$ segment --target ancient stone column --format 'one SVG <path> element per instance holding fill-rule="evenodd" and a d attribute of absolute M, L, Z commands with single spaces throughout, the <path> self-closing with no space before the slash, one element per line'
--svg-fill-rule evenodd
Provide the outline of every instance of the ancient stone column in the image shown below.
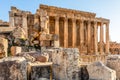
<path fill-rule="evenodd" d="M 14 18 L 14 13 L 10 12 L 9 11 L 9 15 L 10 27 L 15 27 Z"/>
<path fill-rule="evenodd" d="M 100 54 L 104 54 L 103 50 L 103 46 L 104 38 L 103 39 L 104 35 L 103 30 L 104 32 L 103 27 L 103 22 L 101 22 L 100 31 Z"/>
<path fill-rule="evenodd" d="M 84 45 L 84 22 L 85 21 L 81 20 L 80 27 L 80 51 L 82 51 L 83 43 Z"/>
<path fill-rule="evenodd" d="M 87 38 L 88 36 L 87 41 L 87 46 L 88 44 L 87 49 L 87 53 L 90 54 L 91 50 L 90 52 L 91 48 L 91 23 L 92 22 L 88 21 L 87 32 L 88 30 L 87 34 Z"/>
<path fill-rule="evenodd" d="M 55 34 L 59 36 L 59 17 L 55 17 Z M 60 46 L 59 39 L 56 41 L 54 41 L 54 47 L 59 47 Z"/>
<path fill-rule="evenodd" d="M 64 21 L 64 47 L 67 48 L 68 46 L 68 18 L 65 18 Z"/>
<path fill-rule="evenodd" d="M 109 54 L 109 23 L 107 23 L 106 26 L 106 53 Z"/>
<path fill-rule="evenodd" d="M 97 22 L 94 22 L 94 51 L 97 56 L 98 53 L 98 29 Z"/>
<path fill-rule="evenodd" d="M 23 22 L 22 23 L 25 33 L 26 40 L 28 37 L 28 32 L 27 19 L 27 14 L 23 14 L 22 19 L 23 17 Z"/>
<path fill-rule="evenodd" d="M 72 19 L 73 26 L 72 29 L 72 40 L 73 42 L 72 47 L 75 47 L 76 45 L 76 19 Z"/>

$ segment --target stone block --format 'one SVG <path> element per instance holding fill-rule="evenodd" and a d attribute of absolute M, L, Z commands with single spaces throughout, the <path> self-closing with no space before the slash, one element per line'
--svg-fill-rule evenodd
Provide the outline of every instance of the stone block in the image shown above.
<path fill-rule="evenodd" d="M 113 70 L 104 65 L 102 62 L 95 62 L 87 66 L 87 68 L 89 75 L 89 79 L 92 80 L 116 80 L 116 71 Z"/>
<path fill-rule="evenodd" d="M 107 57 L 107 61 L 106 65 L 110 68 L 116 71 L 116 75 L 118 80 L 120 79 L 120 55 L 110 55 Z"/>
<path fill-rule="evenodd" d="M 47 40 L 42 41 L 40 42 L 40 46 L 51 46 L 51 41 Z"/>
<path fill-rule="evenodd" d="M 7 57 L 0 60 L 0 80 L 27 80 L 27 74 L 26 61 L 24 57 Z"/>
<path fill-rule="evenodd" d="M 52 80 L 52 62 L 47 62 L 43 63 L 39 62 L 33 62 L 35 63 L 28 62 L 28 80 Z"/>
<path fill-rule="evenodd" d="M 36 62 L 34 61 L 43 62 L 48 62 L 49 55 L 45 54 L 47 53 L 41 54 L 39 53 L 41 52 L 34 52 L 30 51 L 32 52 L 23 52 L 16 55 L 16 56 L 20 56 L 25 58 L 27 61 L 28 62 Z"/>
<path fill-rule="evenodd" d="M 8 49 L 7 51 L 8 47 L 8 40 L 4 38 L 0 38 L 0 52 L 2 56 L 0 56 L 1 57 L 7 57 L 8 53 Z"/>
<path fill-rule="evenodd" d="M 22 52 L 22 47 L 14 46 L 12 46 L 11 49 L 11 55 L 14 56 L 17 54 Z"/>
<path fill-rule="evenodd" d="M 53 62 L 53 76 L 54 74 L 53 78 L 56 80 L 80 80 L 79 72 L 80 70 L 80 66 L 79 61 L 80 57 L 79 53 L 80 54 L 78 49 L 76 48 L 51 48 L 53 49 L 48 49 L 44 52 L 49 54 L 49 61 Z"/>

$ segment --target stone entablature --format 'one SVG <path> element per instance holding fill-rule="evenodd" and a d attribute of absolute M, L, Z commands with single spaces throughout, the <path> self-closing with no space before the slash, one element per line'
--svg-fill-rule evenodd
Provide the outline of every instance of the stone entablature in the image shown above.
<path fill-rule="evenodd" d="M 89 18 L 87 17 L 92 18 L 93 18 L 97 15 L 94 13 L 93 13 L 81 11 L 70 9 L 62 8 L 53 6 L 41 5 L 40 5 L 39 9 L 42 9 L 47 11 L 49 15 L 54 15 L 58 15 L 62 17 L 62 16 L 66 16 L 66 13 L 68 17 L 75 16 L 75 17 L 79 17 L 83 16 Z M 54 14 L 52 14 L 52 13 L 53 13 Z"/>

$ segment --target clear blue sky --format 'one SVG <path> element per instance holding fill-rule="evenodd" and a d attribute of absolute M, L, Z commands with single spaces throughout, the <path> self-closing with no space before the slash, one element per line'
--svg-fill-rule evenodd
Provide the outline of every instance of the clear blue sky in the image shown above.
<path fill-rule="evenodd" d="M 75 9 L 83 11 L 87 11 L 96 13 L 97 15 L 97 17 L 102 17 L 110 19 L 110 37 L 112 41 L 115 41 L 120 42 L 120 0 L 0 0 L 0 19 L 4 20 L 5 21 L 9 21 L 9 18 L 8 11 L 10 11 L 10 7 L 13 6 L 15 6 L 20 9 L 30 11 L 34 14 L 37 8 L 38 10 L 39 4 L 44 4 L 48 5 L 61 7 L 66 8 Z"/>

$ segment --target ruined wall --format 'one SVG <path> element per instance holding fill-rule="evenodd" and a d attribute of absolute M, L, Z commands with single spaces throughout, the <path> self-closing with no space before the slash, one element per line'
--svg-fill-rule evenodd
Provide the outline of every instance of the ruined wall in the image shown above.
<path fill-rule="evenodd" d="M 9 17 L 10 17 L 9 19 L 10 19 L 10 25 L 9 25 L 10 27 L 14 27 L 16 29 L 13 31 L 13 33 L 16 32 L 15 35 L 14 35 L 16 38 L 19 38 L 18 35 L 20 35 L 20 37 L 23 37 L 24 36 L 25 38 L 28 38 L 28 24 L 27 24 L 27 15 L 32 13 L 29 12 L 28 11 L 23 11 L 16 8 L 16 7 L 11 7 L 11 11 L 9 12 Z M 18 30 L 18 31 L 15 31 Z M 20 31 L 19 31 L 20 30 Z M 21 34 L 21 35 L 20 34 Z"/>

